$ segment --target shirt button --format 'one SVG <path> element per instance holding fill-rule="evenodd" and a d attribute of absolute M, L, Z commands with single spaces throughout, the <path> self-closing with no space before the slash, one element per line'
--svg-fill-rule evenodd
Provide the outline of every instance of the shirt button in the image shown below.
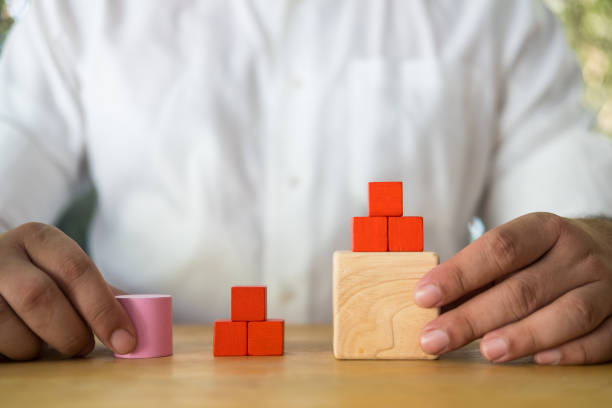
<path fill-rule="evenodd" d="M 292 176 L 288 178 L 288 185 L 290 188 L 294 188 L 298 187 L 300 183 L 300 179 L 296 176 Z"/>
<path fill-rule="evenodd" d="M 303 86 L 303 82 L 302 78 L 296 75 L 291 75 L 288 81 L 290 87 L 295 89 L 299 89 Z"/>

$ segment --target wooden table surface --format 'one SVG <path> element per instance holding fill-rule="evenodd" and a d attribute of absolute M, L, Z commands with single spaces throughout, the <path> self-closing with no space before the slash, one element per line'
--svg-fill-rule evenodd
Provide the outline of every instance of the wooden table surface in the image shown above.
<path fill-rule="evenodd" d="M 475 343 L 435 361 L 336 361 L 331 354 L 331 326 L 288 326 L 286 330 L 286 354 L 282 357 L 212 357 L 212 330 L 210 326 L 177 326 L 174 330 L 174 357 L 140 360 L 114 359 L 108 350 L 101 346 L 85 359 L 63 359 L 56 355 L 51 355 L 42 360 L 24 363 L 0 362 L 0 407 L 38 407 L 205 406 L 281 406 L 285 407 L 316 406 L 420 407 L 495 406 L 533 407 L 552 406 L 612 407 L 612 365 L 561 367 L 536 366 L 528 360 L 506 365 L 492 365 L 481 358 Z"/>

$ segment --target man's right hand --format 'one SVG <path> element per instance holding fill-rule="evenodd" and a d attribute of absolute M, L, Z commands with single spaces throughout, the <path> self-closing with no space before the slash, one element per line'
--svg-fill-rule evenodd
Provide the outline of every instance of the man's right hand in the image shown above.
<path fill-rule="evenodd" d="M 27 223 L 0 235 L 0 354 L 15 360 L 28 360 L 39 356 L 44 343 L 69 356 L 84 356 L 93 350 L 95 344 L 92 332 L 110 349 L 120 355 L 132 351 L 136 344 L 135 331 L 129 318 L 114 296 L 112 289 L 105 281 L 91 260 L 75 242 L 55 227 L 38 223 Z"/>

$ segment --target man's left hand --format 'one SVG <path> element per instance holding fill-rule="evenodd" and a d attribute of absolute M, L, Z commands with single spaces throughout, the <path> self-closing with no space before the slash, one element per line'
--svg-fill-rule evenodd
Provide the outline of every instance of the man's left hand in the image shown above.
<path fill-rule="evenodd" d="M 431 270 L 419 283 L 415 291 L 415 302 L 422 307 L 441 307 L 460 301 L 459 305 L 428 324 L 421 333 L 421 346 L 426 353 L 440 354 L 460 347 L 483 336 L 480 347 L 483 356 L 493 362 L 504 362 L 530 355 L 540 364 L 589 364 L 612 360 L 612 221 L 605 219 L 569 219 L 546 213 L 532 213 L 490 230 L 450 259 Z"/>

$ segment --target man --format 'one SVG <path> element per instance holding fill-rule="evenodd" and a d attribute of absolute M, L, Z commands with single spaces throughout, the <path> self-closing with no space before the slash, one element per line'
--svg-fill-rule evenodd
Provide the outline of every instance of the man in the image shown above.
<path fill-rule="evenodd" d="M 135 344 L 133 327 L 113 297 L 109 283 L 130 292 L 164 292 L 174 294 L 179 321 L 209 321 L 225 314 L 227 286 L 260 281 L 270 286 L 269 311 L 294 322 L 331 320 L 331 251 L 348 246 L 350 216 L 365 214 L 367 181 L 402 180 L 406 188 L 405 213 L 425 216 L 425 248 L 438 251 L 445 262 L 424 277 L 414 296 L 423 308 L 460 304 L 425 327 L 420 342 L 427 353 L 444 353 L 483 335 L 482 353 L 496 363 L 535 353 L 537 363 L 593 363 L 612 359 L 612 223 L 602 215 L 612 213 L 612 143 L 588 130 L 591 118 L 579 108 L 581 88 L 578 70 L 557 22 L 541 4 L 532 2 L 380 1 L 252 1 L 225 2 L 76 1 L 35 3 L 9 36 L 0 65 L 0 224 L 6 232 L 0 236 L 0 353 L 12 359 L 35 358 L 44 342 L 69 355 L 86 355 L 93 347 L 92 331 L 114 352 L 127 353 Z M 84 179 L 93 181 L 100 198 L 91 231 L 89 257 L 72 241 L 50 225 Z M 468 242 L 466 224 L 476 214 L 493 230 L 452 257 Z"/>

